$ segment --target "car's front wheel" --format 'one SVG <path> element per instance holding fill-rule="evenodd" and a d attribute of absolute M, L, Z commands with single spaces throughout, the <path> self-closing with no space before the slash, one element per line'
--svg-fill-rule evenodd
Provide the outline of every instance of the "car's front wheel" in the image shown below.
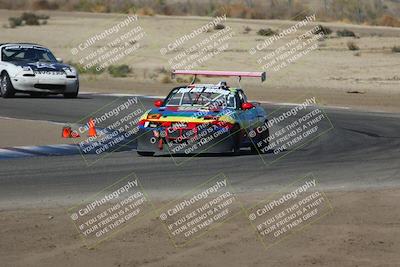
<path fill-rule="evenodd" d="M 79 83 L 76 90 L 77 91 L 70 93 L 65 93 L 63 94 L 64 98 L 76 98 L 78 96 L 79 92 Z"/>
<path fill-rule="evenodd" d="M 2 97 L 5 98 L 13 97 L 15 94 L 15 90 L 11 82 L 11 80 L 7 72 L 3 72 L 0 77 L 0 92 Z"/>

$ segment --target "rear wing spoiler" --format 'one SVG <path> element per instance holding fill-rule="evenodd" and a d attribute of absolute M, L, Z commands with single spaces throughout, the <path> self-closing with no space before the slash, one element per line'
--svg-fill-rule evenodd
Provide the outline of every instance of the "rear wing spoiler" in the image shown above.
<path fill-rule="evenodd" d="M 194 70 L 173 70 L 171 77 L 174 78 L 176 74 L 177 75 L 194 75 L 195 79 L 198 75 L 210 77 L 238 77 L 240 82 L 242 77 L 259 78 L 261 78 L 261 82 L 264 82 L 266 79 L 266 73 L 264 72 L 249 72 L 227 71 L 216 71 Z"/>

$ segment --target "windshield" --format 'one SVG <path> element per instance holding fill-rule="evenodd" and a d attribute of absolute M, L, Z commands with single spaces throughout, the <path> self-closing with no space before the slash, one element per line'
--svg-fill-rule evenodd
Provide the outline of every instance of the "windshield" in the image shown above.
<path fill-rule="evenodd" d="M 39 47 L 27 46 L 10 46 L 2 49 L 2 60 L 9 62 L 17 61 L 32 62 L 39 62 L 37 61 L 46 62 L 58 62 L 54 56 L 48 49 Z"/>
<path fill-rule="evenodd" d="M 228 90 L 216 88 L 198 87 L 192 88 L 180 88 L 173 90 L 166 100 L 165 103 L 166 106 L 193 106 L 211 108 L 236 108 L 235 93 Z"/>

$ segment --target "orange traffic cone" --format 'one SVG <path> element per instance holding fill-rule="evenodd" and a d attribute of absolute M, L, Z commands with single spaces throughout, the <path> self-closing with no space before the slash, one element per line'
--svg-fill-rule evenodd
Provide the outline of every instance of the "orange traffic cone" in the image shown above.
<path fill-rule="evenodd" d="M 71 134 L 71 127 L 67 126 L 64 126 L 62 130 L 62 138 L 70 138 Z"/>
<path fill-rule="evenodd" d="M 95 123 L 92 117 L 91 119 L 90 117 L 89 122 L 89 131 L 88 136 L 91 137 L 96 137 L 97 135 L 95 127 Z"/>
<path fill-rule="evenodd" d="M 72 131 L 70 135 L 71 138 L 79 138 L 80 136 L 78 132 L 74 131 Z"/>

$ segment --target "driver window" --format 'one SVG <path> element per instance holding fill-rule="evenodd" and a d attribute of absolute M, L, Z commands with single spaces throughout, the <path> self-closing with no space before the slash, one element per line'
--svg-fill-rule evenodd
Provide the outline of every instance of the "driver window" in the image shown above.
<path fill-rule="evenodd" d="M 51 61 L 51 60 L 47 53 L 46 52 L 37 53 L 39 54 L 39 60 L 50 61 Z"/>
<path fill-rule="evenodd" d="M 35 59 L 37 58 L 37 54 L 36 54 L 35 50 L 31 49 L 26 49 L 28 50 L 25 50 L 23 57 L 24 59 L 29 60 Z"/>
<path fill-rule="evenodd" d="M 170 106 L 175 106 L 180 105 L 180 99 L 181 101 L 182 94 L 178 93 L 176 93 L 172 95 L 167 101 L 167 105 Z"/>
<path fill-rule="evenodd" d="M 185 105 L 191 105 L 192 103 L 192 97 L 193 99 L 192 93 L 191 93 L 187 92 L 189 93 L 184 93 L 183 96 L 182 103 L 180 104 Z"/>

